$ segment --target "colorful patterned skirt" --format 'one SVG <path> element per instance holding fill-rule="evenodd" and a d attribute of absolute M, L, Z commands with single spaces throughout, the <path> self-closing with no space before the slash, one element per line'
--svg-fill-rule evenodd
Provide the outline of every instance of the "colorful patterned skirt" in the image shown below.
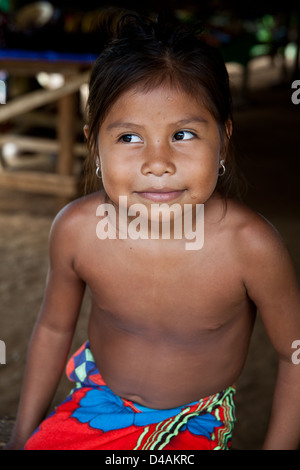
<path fill-rule="evenodd" d="M 171 409 L 158 410 L 145 407 L 115 395 L 104 382 L 94 361 L 88 341 L 71 357 L 66 370 L 69 379 L 76 382 L 76 386 L 64 402 L 58 406 L 50 416 L 44 420 L 36 431 L 26 443 L 24 450 L 186 450 L 225 450 L 230 449 L 233 426 L 235 419 L 235 408 L 234 403 L 235 387 L 233 386 L 223 391 L 187 405 Z"/>

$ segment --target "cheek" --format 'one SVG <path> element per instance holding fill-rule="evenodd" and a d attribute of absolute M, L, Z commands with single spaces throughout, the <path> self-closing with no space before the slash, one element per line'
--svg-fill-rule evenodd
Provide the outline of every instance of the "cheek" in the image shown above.
<path fill-rule="evenodd" d="M 211 154 L 210 158 L 202 158 L 194 167 L 189 173 L 191 178 L 190 183 L 191 181 L 190 187 L 191 197 L 194 199 L 199 198 L 204 201 L 207 200 L 214 191 L 218 180 L 218 174 L 219 160 L 215 155 L 214 158 Z"/>
<path fill-rule="evenodd" d="M 213 143 L 204 145 L 200 149 L 195 148 L 195 149 L 192 153 L 192 159 L 188 161 L 190 162 L 189 169 L 189 173 L 195 178 L 197 174 L 197 178 L 205 179 L 211 177 L 216 174 L 217 175 L 218 171 L 220 156 L 220 149 L 219 145 Z"/>
<path fill-rule="evenodd" d="M 113 200 L 120 195 L 126 195 L 132 184 L 132 177 L 133 173 L 125 162 L 111 155 L 109 158 L 105 158 L 105 157 L 101 159 L 102 179 L 103 185 L 106 192 L 111 198 Z"/>
<path fill-rule="evenodd" d="M 98 141 L 98 147 L 101 166 L 102 183 L 107 194 L 113 200 L 123 193 L 126 194 L 125 190 L 128 186 L 128 181 L 130 174 L 130 169 L 128 166 L 128 159 L 125 157 L 123 148 L 116 148 L 115 143 L 115 139 L 110 135 L 103 135 L 100 130 Z"/>
<path fill-rule="evenodd" d="M 208 193 L 212 192 L 214 190 L 217 183 L 218 177 L 218 170 L 216 166 L 214 166 L 210 169 L 206 168 L 202 171 L 194 172 L 193 181 L 192 187 L 195 192 Z"/>

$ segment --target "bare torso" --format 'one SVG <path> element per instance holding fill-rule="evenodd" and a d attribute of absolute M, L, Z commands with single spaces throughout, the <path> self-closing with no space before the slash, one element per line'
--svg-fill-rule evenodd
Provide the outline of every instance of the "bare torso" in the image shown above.
<path fill-rule="evenodd" d="M 92 306 L 89 327 L 89 340 L 96 363 L 107 385 L 118 395 L 152 408 L 169 408 L 189 403 L 222 390 L 236 381 L 244 364 L 255 317 L 255 308 L 247 295 L 242 276 L 242 263 L 236 251 L 235 229 L 239 230 L 239 223 L 232 229 L 229 224 L 239 219 L 229 206 L 225 217 L 208 216 L 205 228 L 205 242 L 203 248 L 197 251 L 185 251 L 183 241 L 165 240 L 98 240 L 96 236 L 96 208 L 100 201 L 94 195 L 87 206 L 89 213 L 85 227 L 85 236 L 80 238 L 85 240 L 79 248 L 74 263 L 75 270 L 88 286 L 91 294 Z M 221 214 L 219 208 L 215 213 Z"/>

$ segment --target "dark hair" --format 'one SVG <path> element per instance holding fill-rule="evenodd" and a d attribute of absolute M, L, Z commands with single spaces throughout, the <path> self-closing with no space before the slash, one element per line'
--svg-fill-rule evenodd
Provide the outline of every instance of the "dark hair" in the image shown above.
<path fill-rule="evenodd" d="M 87 141 L 89 152 L 85 167 L 87 192 L 99 189 L 99 180 L 95 176 L 95 156 L 97 152 L 97 140 L 100 126 L 112 106 L 122 93 L 138 86 L 148 92 L 164 83 L 183 91 L 201 100 L 217 121 L 227 154 L 225 175 L 218 179 L 217 187 L 224 197 L 237 196 L 237 176 L 232 141 L 226 134 L 226 124 L 232 119 L 231 100 L 228 74 L 221 53 L 215 48 L 207 44 L 197 28 L 191 29 L 161 14 L 155 22 L 134 12 L 111 13 L 103 19 L 100 29 L 106 40 L 106 44 L 95 63 L 91 74 L 87 107 L 89 132 Z"/>

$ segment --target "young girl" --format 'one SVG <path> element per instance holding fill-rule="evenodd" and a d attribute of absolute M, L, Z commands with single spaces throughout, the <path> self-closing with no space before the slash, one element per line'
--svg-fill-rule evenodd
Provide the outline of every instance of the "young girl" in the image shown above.
<path fill-rule="evenodd" d="M 291 361 L 293 341 L 300 339 L 300 297 L 295 274 L 288 253 L 277 233 L 268 222 L 235 199 L 237 176 L 231 144 L 232 124 L 228 75 L 220 54 L 184 28 L 174 28 L 163 22 L 154 23 L 135 14 L 126 14 L 110 22 L 110 39 L 92 70 L 88 105 L 89 121 L 85 129 L 90 152 L 87 162 L 88 181 L 93 177 L 94 192 L 68 205 L 55 219 L 50 238 L 50 266 L 45 297 L 30 345 L 24 383 L 15 430 L 8 448 L 51 449 L 229 449 L 234 419 L 234 385 L 244 365 L 257 309 L 280 360 L 270 425 L 264 444 L 264 449 L 297 449 L 300 437 L 300 368 Z M 71 394 L 48 418 L 43 421 L 67 360 L 85 287 L 90 291 L 92 302 L 87 341 L 68 362 L 66 375 L 77 384 Z M 202 220 L 204 204 L 203 242 L 189 250 L 186 245 Z M 163 236 L 162 230 L 169 221 L 168 236 Z M 159 230 L 153 234 L 151 228 L 155 222 Z M 184 228 L 188 221 L 190 229 L 188 235 Z"/>

